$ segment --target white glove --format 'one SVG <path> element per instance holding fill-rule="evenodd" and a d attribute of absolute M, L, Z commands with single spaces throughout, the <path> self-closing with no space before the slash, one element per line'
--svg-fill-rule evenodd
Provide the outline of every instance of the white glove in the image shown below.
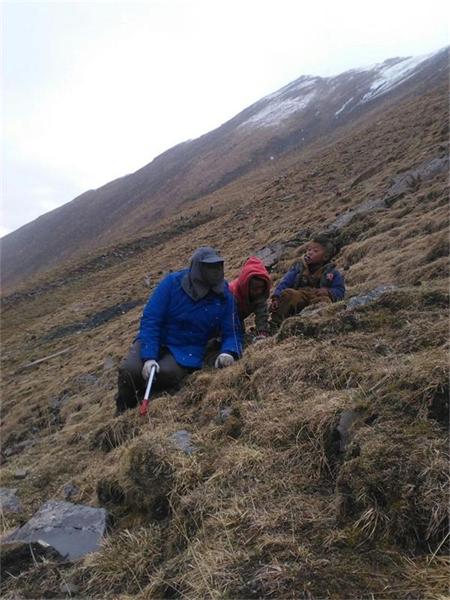
<path fill-rule="evenodd" d="M 227 353 L 220 353 L 215 362 L 215 368 L 224 368 L 232 365 L 235 361 L 235 360 L 232 355 L 231 355 Z"/>
<path fill-rule="evenodd" d="M 142 374 L 143 378 L 147 380 L 149 378 L 152 367 L 156 367 L 156 373 L 159 373 L 160 369 L 158 362 L 152 359 L 151 360 L 147 360 L 144 364 L 142 371 Z"/>

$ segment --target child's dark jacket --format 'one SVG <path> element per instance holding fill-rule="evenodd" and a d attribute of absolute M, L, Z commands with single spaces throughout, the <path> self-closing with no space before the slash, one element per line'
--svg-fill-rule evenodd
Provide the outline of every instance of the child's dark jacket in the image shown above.
<path fill-rule="evenodd" d="M 336 269 L 334 263 L 327 263 L 311 272 L 307 263 L 303 259 L 294 264 L 285 275 L 274 291 L 273 297 L 279 297 L 282 291 L 286 289 L 297 289 L 305 287 L 318 288 L 327 288 L 332 301 L 335 302 L 343 299 L 345 294 L 345 285 L 344 278 L 340 272 Z"/>

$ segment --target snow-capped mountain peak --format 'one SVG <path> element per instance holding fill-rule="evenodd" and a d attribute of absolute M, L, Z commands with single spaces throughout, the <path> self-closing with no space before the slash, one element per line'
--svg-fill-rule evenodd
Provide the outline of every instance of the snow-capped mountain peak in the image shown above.
<path fill-rule="evenodd" d="M 446 50 L 441 50 L 421 56 L 390 59 L 384 62 L 362 68 L 349 70 L 336 76 L 326 78 L 310 76 L 304 76 L 263 98 L 241 114 L 244 118 L 240 125 L 241 129 L 258 127 L 271 128 L 288 125 L 295 119 L 300 122 L 313 111 L 317 113 L 327 112 L 334 115 L 334 119 L 341 118 L 359 105 L 365 104 L 388 93 L 411 78 L 429 63 L 432 59 Z M 327 109 L 322 111 L 322 104 Z"/>

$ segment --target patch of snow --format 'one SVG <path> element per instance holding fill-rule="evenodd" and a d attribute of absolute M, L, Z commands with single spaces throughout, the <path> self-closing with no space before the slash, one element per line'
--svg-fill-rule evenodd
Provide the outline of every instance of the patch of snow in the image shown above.
<path fill-rule="evenodd" d="M 295 81 L 288 84 L 282 88 L 263 98 L 262 100 L 271 100 L 285 95 L 290 92 L 296 92 L 307 89 L 315 85 L 316 81 L 320 78 L 311 76 L 302 76 L 300 79 Z"/>
<path fill-rule="evenodd" d="M 281 99 L 277 101 L 273 101 L 269 103 L 257 113 L 240 125 L 242 126 L 253 125 L 257 125 L 265 127 L 270 127 L 275 126 L 293 114 L 302 110 L 308 106 L 316 94 L 315 90 L 298 98 L 289 98 Z"/>
<path fill-rule="evenodd" d="M 405 58 L 400 60 L 394 64 L 384 64 L 378 65 L 373 69 L 378 71 L 376 79 L 372 83 L 370 87 L 370 91 L 363 96 L 361 102 L 366 102 L 385 93 L 397 85 L 413 76 L 416 67 L 430 58 L 437 53 L 433 52 L 422 56 Z"/>
<path fill-rule="evenodd" d="M 353 98 L 352 96 L 349 100 L 347 100 L 339 110 L 335 112 L 335 117 L 337 117 L 340 113 L 344 111 L 348 105 L 352 102 Z"/>
<path fill-rule="evenodd" d="M 357 68 L 350 69 L 344 73 L 346 73 L 351 74 L 349 78 L 354 78 L 355 74 L 374 70 L 380 67 L 384 63 L 372 63 L 372 64 Z"/>

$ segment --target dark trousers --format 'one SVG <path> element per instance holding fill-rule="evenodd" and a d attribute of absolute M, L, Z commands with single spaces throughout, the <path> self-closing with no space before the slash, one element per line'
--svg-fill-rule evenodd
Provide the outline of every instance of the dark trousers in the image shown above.
<path fill-rule="evenodd" d="M 140 357 L 141 344 L 139 340 L 135 340 L 132 345 L 127 356 L 122 361 L 119 366 L 118 373 L 118 393 L 116 399 L 118 413 L 137 406 L 142 399 L 145 393 L 146 381 L 142 376 L 142 370 L 144 363 Z M 163 349 L 158 360 L 160 371 L 155 377 L 152 389 L 159 390 L 177 387 L 184 377 L 191 373 L 192 369 L 185 368 L 177 364 L 171 353 L 167 349 Z"/>

